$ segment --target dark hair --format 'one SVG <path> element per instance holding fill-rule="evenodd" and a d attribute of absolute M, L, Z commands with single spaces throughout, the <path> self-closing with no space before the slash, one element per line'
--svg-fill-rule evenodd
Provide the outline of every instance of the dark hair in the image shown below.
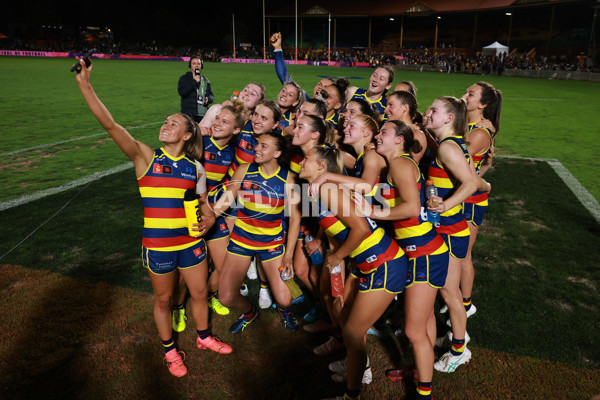
<path fill-rule="evenodd" d="M 407 85 L 409 88 L 408 92 L 411 93 L 416 99 L 417 93 L 417 89 L 415 85 L 412 81 L 402 81 L 395 85 L 402 84 Z"/>
<path fill-rule="evenodd" d="M 392 124 L 394 127 L 395 135 L 399 137 L 401 136 L 404 137 L 404 152 L 419 153 L 422 149 L 420 142 L 414 139 L 414 133 L 411 127 L 405 123 L 401 121 L 395 120 L 386 121 L 386 123 Z"/>
<path fill-rule="evenodd" d="M 416 118 L 418 113 L 417 108 L 418 110 L 418 104 L 416 99 L 414 95 L 407 91 L 396 91 L 392 93 L 387 97 L 389 98 L 393 96 L 397 98 L 402 104 L 407 104 L 409 107 L 409 115 L 411 122 L 415 123 Z"/>
<path fill-rule="evenodd" d="M 316 112 L 321 118 L 325 119 L 327 115 L 327 107 L 325 102 L 319 99 L 315 98 L 310 98 L 306 100 L 305 99 L 304 103 L 309 103 L 314 105 L 316 110 Z"/>
<path fill-rule="evenodd" d="M 389 75 L 388 80 L 388 84 L 392 83 L 394 79 L 395 73 L 393 67 L 392 67 L 388 65 L 384 65 L 376 68 L 376 69 L 381 68 L 382 68 L 387 71 Z M 388 90 L 387 87 L 383 92 L 383 94 L 381 95 L 385 96 Z"/>
<path fill-rule="evenodd" d="M 203 69 L 203 61 L 201 56 L 199 55 L 194 55 L 196 56 L 191 56 L 188 61 L 188 67 L 191 68 L 191 61 L 194 59 L 198 59 L 200 61 L 201 65 L 201 69 Z"/>
<path fill-rule="evenodd" d="M 335 134 L 333 126 L 330 122 L 316 116 L 312 115 L 304 115 L 303 117 L 308 118 L 310 127 L 313 132 L 319 132 L 319 137 L 317 142 L 320 146 L 326 144 L 331 146 L 335 144 Z"/>
<path fill-rule="evenodd" d="M 326 171 L 334 173 L 341 174 L 344 167 L 343 159 L 343 155 L 341 150 L 332 148 L 327 146 L 317 146 L 312 149 L 316 153 L 318 161 L 324 161 L 326 164 Z"/>
<path fill-rule="evenodd" d="M 273 118 L 274 122 L 278 122 L 281 120 L 282 114 L 281 108 L 279 106 L 275 101 L 271 100 L 261 100 L 256 107 L 257 108 L 259 107 L 258 106 L 262 105 L 270 109 L 273 115 Z"/>
<path fill-rule="evenodd" d="M 235 128 L 243 128 L 245 121 L 243 116 L 247 108 L 244 102 L 240 100 L 232 100 L 232 105 L 223 105 L 220 111 L 227 110 L 231 112 L 235 116 L 234 122 Z"/>
<path fill-rule="evenodd" d="M 178 115 L 182 116 L 185 120 L 185 130 L 193 135 L 184 143 L 183 151 L 188 155 L 194 159 L 198 161 L 203 161 L 203 143 L 199 125 L 188 115 L 179 113 Z"/>
<path fill-rule="evenodd" d="M 365 99 L 361 97 L 354 97 L 356 98 L 352 98 L 346 103 L 354 102 L 358 104 L 360 109 L 361 114 L 367 115 L 375 119 L 377 119 L 377 112 L 374 106 L 369 102 Z"/>
<path fill-rule="evenodd" d="M 338 98 L 343 107 L 346 102 L 346 97 L 345 92 L 349 85 L 349 81 L 348 80 L 344 78 L 340 78 L 335 81 L 336 82 L 331 85 L 335 88 L 338 95 Z"/>
<path fill-rule="evenodd" d="M 487 106 L 483 110 L 483 117 L 490 120 L 496 131 L 492 135 L 492 140 L 499 131 L 502 103 L 502 93 L 498 90 L 494 88 L 494 86 L 486 82 L 480 81 L 475 84 L 482 87 L 480 103 Z"/>
<path fill-rule="evenodd" d="M 291 154 L 289 146 L 289 141 L 281 134 L 272 131 L 264 133 L 262 136 L 269 136 L 275 139 L 277 150 L 281 152 L 281 155 L 277 158 L 277 162 L 280 167 L 284 168 L 289 169 L 290 165 L 290 154 Z"/>
<path fill-rule="evenodd" d="M 436 99 L 445 102 L 445 111 L 450 114 L 454 114 L 454 118 L 452 123 L 452 127 L 455 135 L 463 137 L 467 130 L 467 109 L 466 100 L 457 98 L 452 96 L 443 96 Z"/>

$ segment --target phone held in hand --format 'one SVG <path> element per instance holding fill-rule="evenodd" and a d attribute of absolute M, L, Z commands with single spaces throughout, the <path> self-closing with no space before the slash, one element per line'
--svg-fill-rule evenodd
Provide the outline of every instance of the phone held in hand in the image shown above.
<path fill-rule="evenodd" d="M 91 48 L 86 54 L 83 58 L 85 63 L 86 67 L 89 67 L 92 63 L 90 59 L 91 56 L 96 52 L 96 48 Z M 70 72 L 76 71 L 76 73 L 80 73 L 81 69 L 81 65 L 79 64 L 79 60 L 71 67 Z"/>

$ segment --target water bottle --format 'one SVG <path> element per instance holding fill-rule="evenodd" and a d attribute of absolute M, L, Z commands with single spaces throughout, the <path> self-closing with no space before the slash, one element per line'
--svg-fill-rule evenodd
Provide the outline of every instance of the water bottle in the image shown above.
<path fill-rule="evenodd" d="M 233 93 L 231 97 L 230 98 L 231 101 L 236 100 L 238 100 L 239 96 L 239 91 L 233 91 Z"/>
<path fill-rule="evenodd" d="M 321 250 L 317 250 L 310 255 L 311 260 L 314 266 L 323 264 L 324 260 L 320 251 Z M 314 237 L 311 235 L 306 235 L 305 240 L 306 244 L 314 240 Z"/>
<path fill-rule="evenodd" d="M 331 268 L 330 272 L 331 288 L 331 292 L 333 297 L 343 297 L 344 293 L 344 284 L 341 273 L 341 263 Z"/>
<path fill-rule="evenodd" d="M 286 269 L 281 265 L 279 268 L 281 278 L 287 286 L 290 291 L 292 298 L 292 303 L 296 303 L 300 302 L 305 298 L 301 290 L 295 282 L 292 273 L 286 273 Z"/>
<path fill-rule="evenodd" d="M 186 220 L 188 231 L 189 236 L 195 237 L 200 232 L 192 229 L 198 228 L 192 225 L 193 224 L 199 223 L 202 221 L 199 201 L 199 196 L 194 189 L 190 188 L 185 191 L 184 196 L 184 208 Z"/>
<path fill-rule="evenodd" d="M 432 196 L 438 196 L 438 191 L 434 184 L 433 180 L 427 180 L 426 185 L 425 192 L 427 200 Z M 433 212 L 427 209 L 427 221 L 433 224 L 437 227 L 441 226 L 440 225 L 440 214 L 437 212 Z"/>

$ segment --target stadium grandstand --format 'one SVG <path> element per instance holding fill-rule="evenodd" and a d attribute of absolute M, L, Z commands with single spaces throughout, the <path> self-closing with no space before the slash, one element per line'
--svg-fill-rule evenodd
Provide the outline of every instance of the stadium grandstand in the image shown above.
<path fill-rule="evenodd" d="M 423 58 L 435 54 L 460 54 L 471 57 L 480 54 L 483 47 L 497 41 L 505 45 L 510 49 L 507 56 L 525 56 L 531 60 L 536 56 L 589 67 L 598 64 L 598 1 L 506 0 L 463 0 L 455 1 L 435 0 L 419 1 L 409 0 L 370 2 L 348 0 L 343 2 L 328 0 L 316 2 L 312 0 L 298 0 L 297 7 L 291 2 L 286 6 L 267 14 L 268 31 L 282 31 L 288 47 L 295 47 L 296 31 L 300 55 L 320 57 L 330 44 L 335 57 L 341 54 L 363 61 L 373 54 L 392 56 L 408 52 L 414 57 Z"/>
<path fill-rule="evenodd" d="M 263 44 L 273 32 L 283 32 L 285 58 L 303 60 L 378 64 L 416 64 L 456 72 L 476 72 L 502 73 L 502 69 L 541 69 L 598 72 L 600 64 L 599 47 L 599 18 L 600 0 L 432 0 L 420 1 L 408 0 L 367 2 L 359 0 L 302 0 L 278 3 L 266 0 L 265 28 L 263 34 L 261 14 L 248 15 L 252 23 L 244 22 L 241 17 L 237 29 L 236 58 L 270 58 L 269 49 L 263 53 Z M 136 31 L 136 37 L 124 27 L 89 26 L 9 23 L 0 30 L 0 50 L 79 51 L 92 46 L 107 54 L 140 54 L 182 57 L 201 52 L 207 61 L 215 61 L 232 56 L 232 35 L 222 34 L 219 40 L 208 43 L 207 38 L 183 34 L 183 26 L 178 36 L 155 35 L 152 31 Z M 497 41 L 508 48 L 487 58 L 483 48 Z M 230 16 L 224 16 L 219 22 L 224 29 L 231 29 L 231 22 L 223 22 Z"/>

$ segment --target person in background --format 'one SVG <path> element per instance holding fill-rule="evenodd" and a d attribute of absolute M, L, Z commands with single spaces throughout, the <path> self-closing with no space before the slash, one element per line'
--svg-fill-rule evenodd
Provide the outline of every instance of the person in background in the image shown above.
<path fill-rule="evenodd" d="M 280 32 L 276 32 L 270 38 L 270 43 L 274 50 L 273 54 L 275 59 L 275 67 L 277 76 L 283 85 L 294 81 L 288 73 L 282 49 L 282 36 Z M 335 78 L 331 77 L 322 77 L 313 89 L 312 97 L 315 97 L 324 87 L 335 83 Z M 302 90 L 305 98 L 307 101 L 311 97 L 305 90 Z"/>
<path fill-rule="evenodd" d="M 178 92 L 181 98 L 181 113 L 188 115 L 193 118 L 195 122 L 199 123 L 205 115 L 209 106 L 214 100 L 214 96 L 212 90 L 210 81 L 201 73 L 203 68 L 203 62 L 199 56 L 194 56 L 189 59 L 188 65 L 191 70 L 180 77 L 178 84 Z"/>

